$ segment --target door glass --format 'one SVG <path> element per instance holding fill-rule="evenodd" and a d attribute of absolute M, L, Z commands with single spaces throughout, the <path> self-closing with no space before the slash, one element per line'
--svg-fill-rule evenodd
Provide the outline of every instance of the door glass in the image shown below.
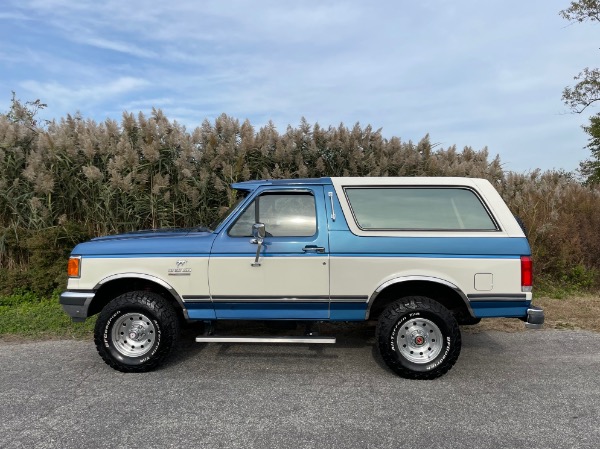
<path fill-rule="evenodd" d="M 316 212 L 314 195 L 306 192 L 283 192 L 279 193 L 265 193 L 256 198 L 239 217 L 229 231 L 229 235 L 233 237 L 252 237 L 252 225 L 256 222 L 264 223 L 267 236 L 280 237 L 308 237 L 316 234 Z"/>

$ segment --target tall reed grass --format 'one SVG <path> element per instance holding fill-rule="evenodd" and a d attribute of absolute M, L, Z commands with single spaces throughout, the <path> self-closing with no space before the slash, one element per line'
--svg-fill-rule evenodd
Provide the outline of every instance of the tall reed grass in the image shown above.
<path fill-rule="evenodd" d="M 438 148 L 426 135 L 418 144 L 395 137 L 388 139 L 368 125 L 325 127 L 302 120 L 298 127 L 289 127 L 280 134 L 272 123 L 257 130 L 248 122 L 222 115 L 212 122 L 206 120 L 196 129 L 189 131 L 156 109 L 149 115 L 124 113 L 120 122 L 109 120 L 99 123 L 74 114 L 40 127 L 26 106 L 14 100 L 10 113 L 0 115 L 0 293 L 8 294 L 24 287 L 44 295 L 64 285 L 64 268 L 69 251 L 76 243 L 95 236 L 146 228 L 173 227 L 191 227 L 209 223 L 235 201 L 235 192 L 229 188 L 229 183 L 259 178 L 286 178 L 332 176 L 465 176 L 486 178 L 496 186 L 514 212 L 525 221 L 534 253 L 536 272 L 540 278 L 585 288 L 598 287 L 600 264 L 600 191 L 584 186 L 568 174 L 557 172 L 512 173 L 504 171 L 499 158 L 490 159 L 487 149 L 476 151 L 471 148 Z"/>

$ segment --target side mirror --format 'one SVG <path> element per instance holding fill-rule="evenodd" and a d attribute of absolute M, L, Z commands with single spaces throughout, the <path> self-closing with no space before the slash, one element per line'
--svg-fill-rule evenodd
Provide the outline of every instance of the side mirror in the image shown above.
<path fill-rule="evenodd" d="M 266 236 L 266 232 L 264 223 L 254 223 L 252 227 L 252 234 L 255 239 L 259 240 L 263 240 Z"/>

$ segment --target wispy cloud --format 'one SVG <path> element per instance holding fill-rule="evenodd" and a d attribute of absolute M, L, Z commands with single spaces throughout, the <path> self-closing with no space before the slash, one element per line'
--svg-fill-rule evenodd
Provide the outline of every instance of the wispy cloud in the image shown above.
<path fill-rule="evenodd" d="M 90 107 L 98 103 L 106 101 L 112 98 L 119 97 L 131 93 L 149 85 L 147 80 L 129 77 L 123 77 L 107 83 L 92 85 L 86 85 L 74 87 L 54 82 L 41 82 L 34 80 L 27 80 L 20 83 L 20 87 L 31 94 L 34 98 L 43 98 L 45 102 L 52 104 L 53 103 L 60 105 L 75 105 L 79 104 L 83 107 Z"/>
<path fill-rule="evenodd" d="M 144 49 L 136 45 L 125 42 L 120 42 L 97 37 L 78 37 L 73 40 L 80 43 L 85 44 L 104 49 L 111 50 L 143 58 L 155 58 L 159 56 L 155 51 Z"/>
<path fill-rule="evenodd" d="M 559 94 L 581 68 L 594 63 L 589 56 L 597 48 L 597 29 L 586 25 L 565 28 L 557 12 L 565 7 L 564 0 L 487 2 L 484 7 L 469 0 L 448 0 L 412 2 L 385 0 L 369 3 L 361 0 L 286 2 L 275 0 L 221 0 L 167 2 L 150 0 L 4 0 L 0 33 L 1 47 L 0 107 L 6 104 L 11 88 L 24 98 L 42 98 L 55 118 L 77 110 L 101 121 L 108 115 L 118 118 L 123 110 L 149 112 L 152 107 L 162 108 L 169 117 L 192 127 L 224 112 L 259 126 L 271 119 L 281 130 L 303 117 L 326 126 L 359 122 L 383 128 L 384 135 L 417 140 L 427 133 L 445 145 L 489 146 L 491 153 L 500 152 L 511 168 L 555 167 L 576 168 L 585 138 L 579 127 L 587 117 L 559 115 L 564 111 Z"/>

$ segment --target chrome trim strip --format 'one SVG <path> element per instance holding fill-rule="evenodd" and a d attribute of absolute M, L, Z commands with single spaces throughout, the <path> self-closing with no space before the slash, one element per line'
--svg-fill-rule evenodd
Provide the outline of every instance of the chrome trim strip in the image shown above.
<path fill-rule="evenodd" d="M 469 301 L 468 297 L 455 285 L 443 279 L 426 276 L 406 276 L 402 277 L 396 278 L 387 281 L 380 285 L 371 296 L 368 303 L 365 319 L 369 319 L 370 312 L 372 305 L 380 292 L 390 286 L 398 283 L 412 281 L 423 281 L 437 283 L 448 287 L 455 291 L 463 301 L 471 317 L 476 318 Z"/>
<path fill-rule="evenodd" d="M 527 294 L 468 294 L 467 297 L 469 301 L 527 301 Z"/>
<path fill-rule="evenodd" d="M 183 302 L 186 303 L 210 303 L 211 301 L 210 297 L 199 297 L 187 296 L 183 296 Z"/>
<path fill-rule="evenodd" d="M 324 296 L 301 296 L 297 297 L 279 296 L 246 296 L 242 297 L 238 296 L 225 296 L 219 295 L 211 297 L 207 296 L 184 295 L 182 298 L 184 303 L 218 302 L 218 303 L 227 302 L 274 302 L 278 301 L 293 302 L 324 302 L 347 303 L 366 303 L 370 297 L 367 296 L 334 296 L 330 297 Z"/>
<path fill-rule="evenodd" d="M 63 299 L 81 299 L 85 301 L 89 300 L 95 296 L 95 291 L 87 292 L 69 291 L 65 291 L 60 294 L 60 300 L 62 304 Z"/>
<path fill-rule="evenodd" d="M 336 337 L 304 336 L 278 337 L 247 337 L 225 336 L 217 337 L 219 336 L 202 336 L 200 337 L 196 337 L 195 342 L 214 343 L 283 343 L 306 344 L 336 344 Z"/>
<path fill-rule="evenodd" d="M 227 296 L 213 296 L 212 301 L 216 303 L 241 302 L 296 302 L 319 303 L 328 303 L 329 301 L 328 297 L 321 297 L 317 296 L 313 297 L 277 297 L 259 296 L 249 297 Z"/>
<path fill-rule="evenodd" d="M 365 296 L 331 296 L 330 298 L 330 302 L 336 302 L 361 303 L 365 303 L 369 300 L 369 296 L 363 295 Z"/>

